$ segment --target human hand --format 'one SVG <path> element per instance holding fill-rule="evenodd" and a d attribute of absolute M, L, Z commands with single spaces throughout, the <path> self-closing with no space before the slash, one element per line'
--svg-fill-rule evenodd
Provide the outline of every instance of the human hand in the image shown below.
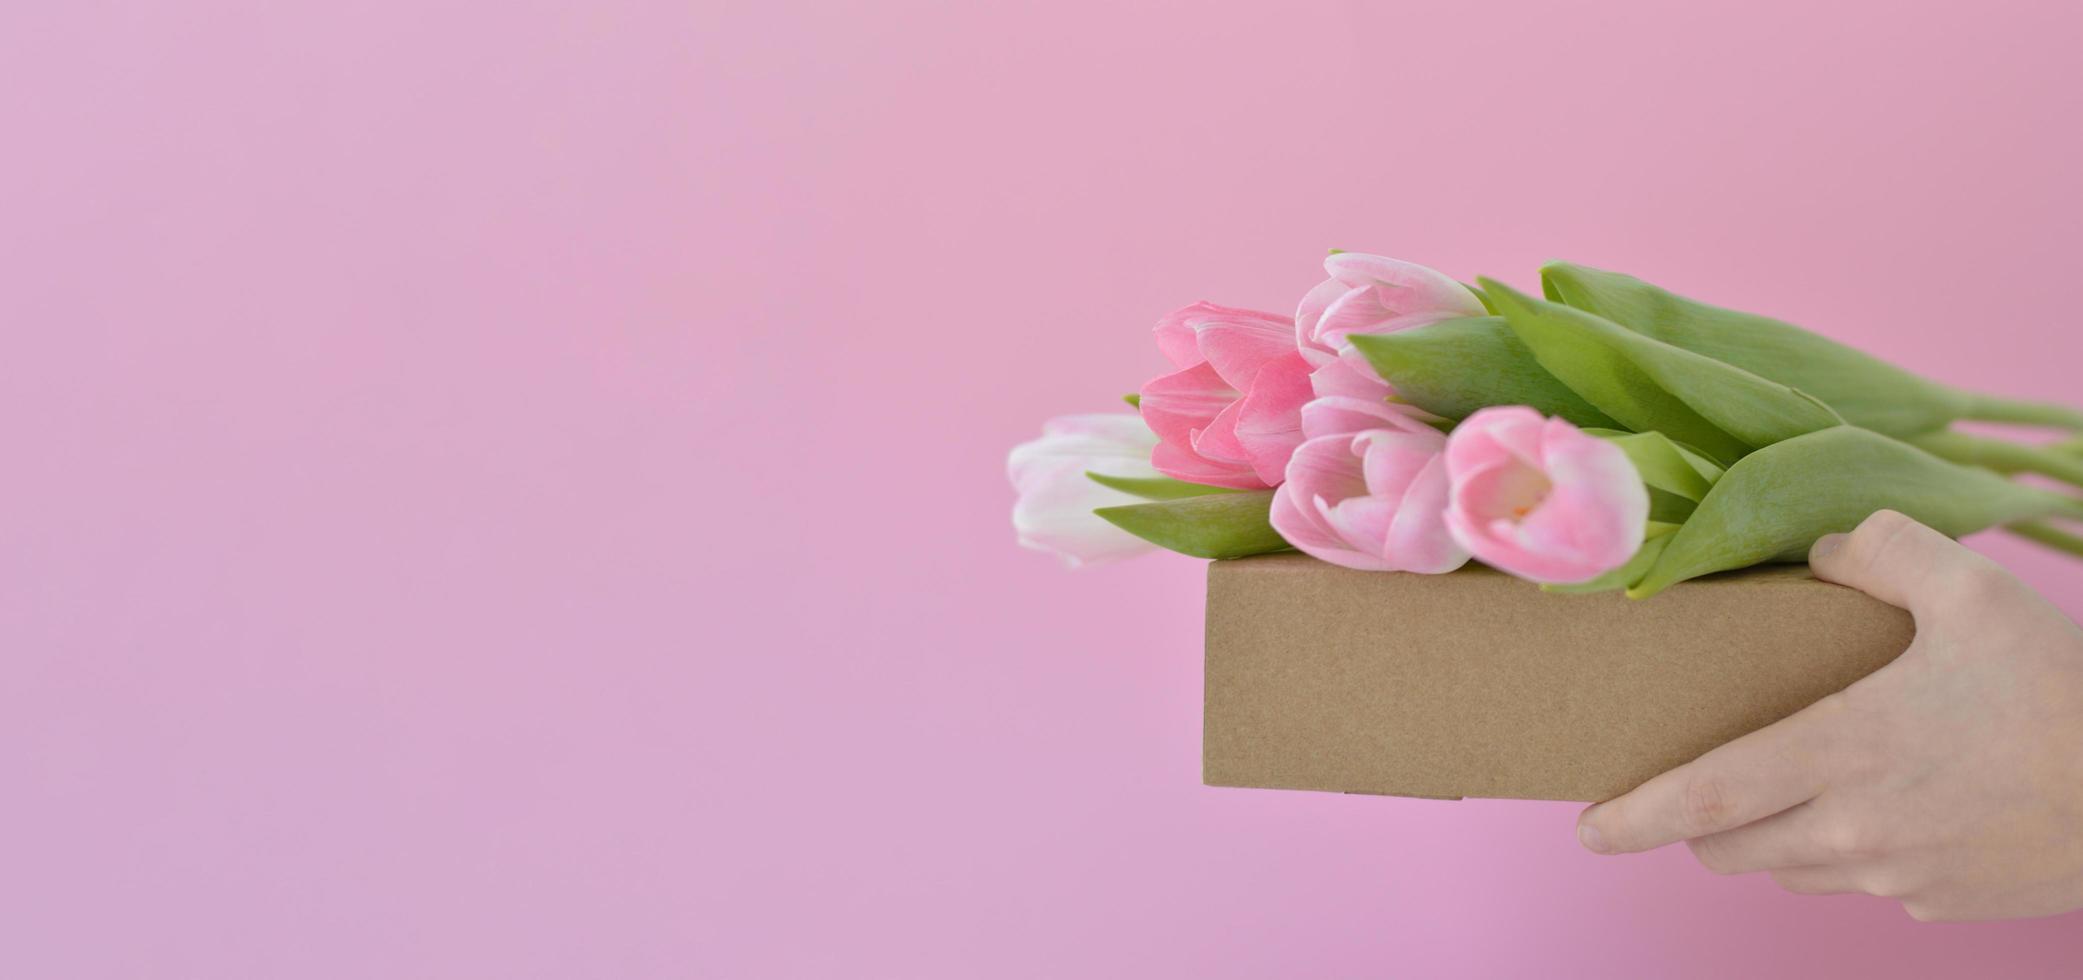
<path fill-rule="evenodd" d="M 1913 613 L 1916 639 L 1898 660 L 1777 724 L 1731 742 L 1580 815 L 1578 834 L 1586 847 L 1601 854 L 1638 852 L 1684 839 L 1702 865 L 1722 874 L 1767 871 L 1784 889 L 1805 894 L 1860 892 L 1897 899 L 1917 919 L 1984 919 L 2054 914 L 2083 907 L 2083 630 L 1994 562 L 1899 514 L 1883 510 L 1849 533 L 1818 540 L 1810 558 L 1816 577 L 1856 588 Z"/>

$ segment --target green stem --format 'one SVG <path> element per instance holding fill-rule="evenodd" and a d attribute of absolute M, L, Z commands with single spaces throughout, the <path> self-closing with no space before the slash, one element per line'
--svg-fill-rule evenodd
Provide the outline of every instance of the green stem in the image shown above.
<path fill-rule="evenodd" d="M 2074 430 L 2083 430 L 2083 412 L 2063 405 L 1978 395 L 1973 398 L 1964 417 L 1970 419 L 1981 421 L 2052 427 Z"/>
<path fill-rule="evenodd" d="M 2083 457 L 2073 456 L 2052 447 L 2024 444 L 1948 430 L 1940 430 L 1910 437 L 1909 442 L 1935 455 L 1953 462 L 1979 466 L 2007 474 L 2030 472 L 2053 478 L 2083 488 Z"/>
<path fill-rule="evenodd" d="M 2083 558 L 2083 537 L 2064 531 L 2042 522 L 2026 521 L 2004 526 L 2006 531 L 2056 550 Z"/>

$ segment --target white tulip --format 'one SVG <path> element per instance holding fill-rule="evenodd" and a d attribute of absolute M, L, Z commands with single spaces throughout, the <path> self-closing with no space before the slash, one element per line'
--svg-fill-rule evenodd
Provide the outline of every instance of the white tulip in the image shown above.
<path fill-rule="evenodd" d="M 1156 547 L 1114 526 L 1093 513 L 1095 508 L 1143 502 L 1139 498 L 1098 484 L 1085 475 L 1088 471 L 1110 476 L 1148 478 L 1162 476 L 1149 462 L 1158 440 L 1139 415 L 1126 413 L 1098 413 L 1056 417 L 1044 424 L 1042 437 L 1015 447 L 1008 457 L 1007 473 L 1019 497 L 1013 511 L 1013 524 L 1021 546 L 1059 554 L 1072 568 L 1105 562 L 1152 550 Z"/>

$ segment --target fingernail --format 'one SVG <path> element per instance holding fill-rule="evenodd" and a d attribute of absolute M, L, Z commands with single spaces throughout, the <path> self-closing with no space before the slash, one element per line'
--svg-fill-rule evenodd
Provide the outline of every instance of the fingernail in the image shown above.
<path fill-rule="evenodd" d="M 1580 823 L 1578 829 L 1578 835 L 1580 842 L 1586 849 L 1598 853 L 1606 853 L 1601 834 L 1596 828 L 1587 823 Z"/>
<path fill-rule="evenodd" d="M 1811 552 L 1811 559 L 1827 557 L 1841 549 L 1847 536 L 1841 532 L 1822 536 L 1813 546 Z"/>

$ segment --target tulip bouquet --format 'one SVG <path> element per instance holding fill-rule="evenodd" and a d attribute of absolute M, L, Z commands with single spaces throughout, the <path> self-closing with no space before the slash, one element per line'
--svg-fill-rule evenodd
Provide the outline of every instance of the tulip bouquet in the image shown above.
<path fill-rule="evenodd" d="M 2054 523 L 2083 517 L 2083 497 L 2013 478 L 2028 473 L 2083 487 L 2083 441 L 2037 444 L 1966 433 L 1954 424 L 1973 420 L 2083 431 L 2083 412 L 1953 389 L 1782 321 L 1698 303 L 1628 276 L 1560 262 L 1542 268 L 1540 297 L 1484 277 L 1471 286 L 1418 264 L 1337 251 L 1292 316 L 1197 303 L 1166 315 L 1154 328 L 1158 349 L 1174 367 L 1126 398 L 1138 412 L 1072 416 L 1050 421 L 1041 439 L 1013 449 L 1008 470 L 1019 495 L 1013 518 L 1022 543 L 1087 563 L 1158 547 L 1211 559 L 1294 549 L 1352 569 L 1444 573 L 1473 559 L 1560 592 L 1620 590 L 1639 598 L 1698 575 L 1803 557 L 1820 535 L 1848 530 L 1876 509 L 1896 509 L 1953 536 L 1998 526 L 2083 557 L 2083 538 Z"/>

